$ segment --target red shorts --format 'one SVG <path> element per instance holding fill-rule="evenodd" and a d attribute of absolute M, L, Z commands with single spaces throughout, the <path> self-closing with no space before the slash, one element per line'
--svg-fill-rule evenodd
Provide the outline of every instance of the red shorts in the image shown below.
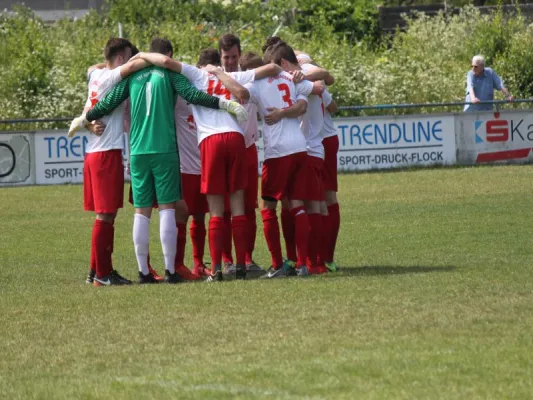
<path fill-rule="evenodd" d="M 181 173 L 182 196 L 186 204 L 188 209 L 189 215 L 205 214 L 209 212 L 206 197 L 206 195 L 201 193 L 201 176 L 199 175 Z"/>
<path fill-rule="evenodd" d="M 87 153 L 85 157 L 83 170 L 84 180 L 84 209 L 87 211 L 94 211 L 100 214 L 113 214 L 123 207 L 124 187 L 124 169 L 122 155 L 122 150 L 116 149 L 115 150 L 103 151 L 91 153 Z"/>
<path fill-rule="evenodd" d="M 130 184 L 129 191 L 129 197 L 128 202 L 132 205 L 134 204 L 133 200 L 133 196 L 132 187 Z M 152 208 L 158 208 L 158 204 L 157 199 L 154 199 L 152 206 Z"/>
<path fill-rule="evenodd" d="M 322 173 L 322 177 L 325 191 L 331 191 L 338 192 L 337 165 L 337 154 L 339 150 L 339 139 L 337 135 L 326 138 L 322 140 L 325 152 L 324 167 Z"/>
<path fill-rule="evenodd" d="M 306 152 L 301 152 L 278 158 L 273 158 L 265 160 L 262 167 L 261 195 L 264 200 L 274 199 L 279 200 L 286 197 L 290 200 L 307 200 L 307 188 L 308 174 L 307 159 L 308 157 Z"/>
<path fill-rule="evenodd" d="M 307 160 L 307 196 L 306 200 L 315 201 L 321 201 L 325 200 L 325 192 L 323 182 L 322 174 L 324 162 L 321 158 L 307 155 Z"/>
<path fill-rule="evenodd" d="M 226 193 L 233 193 L 241 189 L 245 189 L 247 185 L 246 154 L 245 144 L 243 135 L 237 132 L 226 132 L 207 137 L 200 143 L 201 159 L 201 192 L 205 194 L 222 195 Z"/>
<path fill-rule="evenodd" d="M 256 208 L 258 208 L 258 201 L 257 197 L 258 191 L 258 157 L 257 148 L 255 143 L 246 149 L 246 154 L 247 172 L 248 182 L 247 187 L 245 191 L 245 209 L 251 211 Z"/>

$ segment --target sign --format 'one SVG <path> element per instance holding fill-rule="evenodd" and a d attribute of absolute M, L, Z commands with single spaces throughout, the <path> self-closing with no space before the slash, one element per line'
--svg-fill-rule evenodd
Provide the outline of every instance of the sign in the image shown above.
<path fill-rule="evenodd" d="M 68 138 L 67 131 L 48 131 L 35 133 L 35 157 L 36 179 L 36 184 L 50 184 L 79 183 L 83 182 L 83 164 L 90 133 L 86 131 L 78 132 L 73 138 Z M 123 151 L 123 157 L 127 159 L 127 151 Z M 124 134 L 124 144 L 126 149 L 126 137 Z"/>
<path fill-rule="evenodd" d="M 404 167 L 454 164 L 456 159 L 454 116 L 431 116 L 419 115 L 415 116 L 348 118 L 333 119 L 339 138 L 340 146 L 338 156 L 338 170 L 343 171 L 348 171 Z"/>
<path fill-rule="evenodd" d="M 0 134 L 0 186 L 31 184 L 35 184 L 35 177 L 33 172 L 31 156 L 32 154 L 32 140 L 29 134 L 16 133 L 14 134 Z"/>
<path fill-rule="evenodd" d="M 524 163 L 533 161 L 533 116 L 530 112 L 516 111 L 509 112 L 467 113 L 457 116 L 459 152 L 462 160 L 470 164 L 491 163 Z"/>

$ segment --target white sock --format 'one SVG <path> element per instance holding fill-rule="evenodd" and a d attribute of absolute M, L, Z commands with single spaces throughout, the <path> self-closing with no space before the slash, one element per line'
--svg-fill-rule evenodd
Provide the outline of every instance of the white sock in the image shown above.
<path fill-rule="evenodd" d="M 134 216 L 133 231 L 133 239 L 136 257 L 137 259 L 139 271 L 145 275 L 149 274 L 148 265 L 148 260 L 147 260 L 149 249 L 149 229 L 150 219 L 140 214 L 136 213 Z"/>
<path fill-rule="evenodd" d="M 175 265 L 174 267 L 176 253 L 177 233 L 177 229 L 175 219 L 175 210 L 172 209 L 159 210 L 160 222 L 160 236 L 162 247 L 165 263 L 165 267 L 171 274 L 175 273 Z"/>

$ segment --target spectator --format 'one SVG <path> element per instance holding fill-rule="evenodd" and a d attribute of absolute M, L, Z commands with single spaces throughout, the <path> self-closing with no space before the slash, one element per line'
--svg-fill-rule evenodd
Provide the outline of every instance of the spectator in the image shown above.
<path fill-rule="evenodd" d="M 501 79 L 491 68 L 485 68 L 485 62 L 484 57 L 480 55 L 475 55 L 472 60 L 472 69 L 467 73 L 466 90 L 466 95 L 465 102 L 475 103 L 465 105 L 464 111 L 469 112 L 492 110 L 492 104 L 478 104 L 482 101 L 490 101 L 494 99 L 494 89 L 500 90 L 505 96 L 507 100 L 511 102 L 513 101 L 513 97 L 506 88 L 505 88 Z"/>

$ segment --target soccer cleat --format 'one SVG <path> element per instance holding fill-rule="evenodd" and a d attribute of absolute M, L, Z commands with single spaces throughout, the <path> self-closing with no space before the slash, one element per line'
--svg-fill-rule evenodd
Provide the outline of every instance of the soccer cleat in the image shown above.
<path fill-rule="evenodd" d="M 212 273 L 207 277 L 206 282 L 219 282 L 223 281 L 223 277 L 222 272 L 221 270 L 218 270 L 213 273 Z"/>
<path fill-rule="evenodd" d="M 291 261 L 286 261 L 283 263 L 283 267 L 285 271 L 286 276 L 297 276 L 297 272 L 295 267 L 295 263 Z"/>
<path fill-rule="evenodd" d="M 246 267 L 242 266 L 237 266 L 235 272 L 235 279 L 238 280 L 245 280 L 246 278 L 247 272 Z"/>
<path fill-rule="evenodd" d="M 266 271 L 258 265 L 252 260 L 252 262 L 246 265 L 247 272 L 256 273 L 263 273 Z"/>
<path fill-rule="evenodd" d="M 149 273 L 145 275 L 141 272 L 139 272 L 139 284 L 155 284 L 159 283 L 159 279 L 158 281 L 151 273 Z"/>
<path fill-rule="evenodd" d="M 148 268 L 149 272 L 153 277 L 155 280 L 159 281 L 163 281 L 164 279 L 164 277 L 159 275 L 156 270 L 154 270 L 149 264 Z"/>
<path fill-rule="evenodd" d="M 122 284 L 128 284 L 126 285 L 132 284 L 132 281 L 122 276 L 118 273 L 118 271 L 113 269 L 111 273 L 111 275 L 115 276 L 118 279 L 124 283 Z"/>
<path fill-rule="evenodd" d="M 223 274 L 226 275 L 231 275 L 235 274 L 236 268 L 235 264 L 234 264 L 230 262 L 225 262 L 224 265 Z"/>
<path fill-rule="evenodd" d="M 325 262 L 325 266 L 328 270 L 330 272 L 338 272 L 339 269 L 337 265 L 334 261 L 330 262 Z"/>
<path fill-rule="evenodd" d="M 194 274 L 201 277 L 208 277 L 210 274 L 211 276 L 211 270 L 208 268 L 203 264 L 194 266 L 193 273 Z"/>
<path fill-rule="evenodd" d="M 118 278 L 117 276 L 111 273 L 106 276 L 101 278 L 97 276 L 94 277 L 93 286 L 98 287 L 102 286 L 106 286 L 125 285 L 124 281 Z"/>
<path fill-rule="evenodd" d="M 200 275 L 196 275 L 195 273 L 190 271 L 186 266 L 182 265 L 181 266 L 175 267 L 175 272 L 185 281 L 189 281 L 200 280 L 201 276 Z"/>
<path fill-rule="evenodd" d="M 165 274 L 164 281 L 167 283 L 172 284 L 181 283 L 184 281 L 182 277 L 176 273 L 176 272 L 172 274 L 167 270 L 165 270 Z"/>
<path fill-rule="evenodd" d="M 88 275 L 86 279 L 86 284 L 93 284 L 94 279 L 97 271 L 90 269 Z"/>
<path fill-rule="evenodd" d="M 277 269 L 275 269 L 271 266 L 268 270 L 266 274 L 261 277 L 261 279 L 268 279 L 286 277 L 286 273 L 285 268 L 281 267 Z"/>
<path fill-rule="evenodd" d="M 296 268 L 297 276 L 301 277 L 308 276 L 309 274 L 308 269 L 306 265 L 299 266 L 301 267 Z"/>

